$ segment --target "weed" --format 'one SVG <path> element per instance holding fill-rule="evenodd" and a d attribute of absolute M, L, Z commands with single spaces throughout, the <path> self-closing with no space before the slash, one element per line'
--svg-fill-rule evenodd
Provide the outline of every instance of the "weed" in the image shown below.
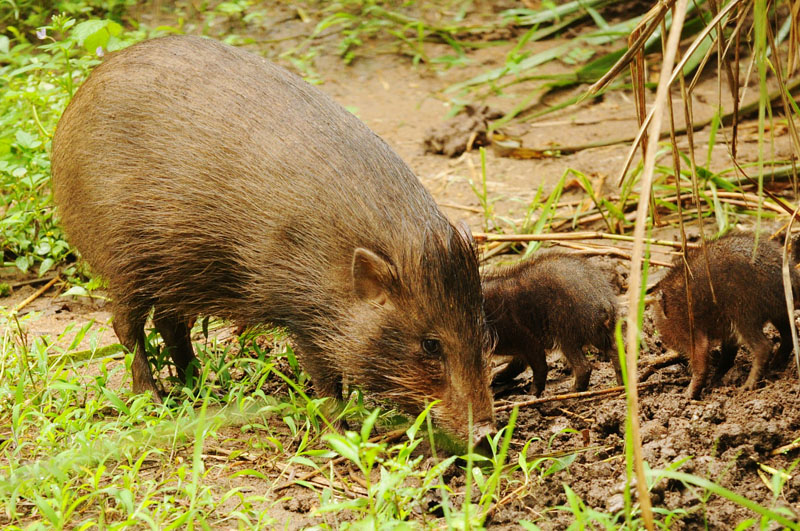
<path fill-rule="evenodd" d="M 98 56 L 128 44 L 141 34 L 123 34 L 121 26 L 112 20 L 89 20 L 79 23 L 65 15 L 54 15 L 49 25 L 41 26 L 36 33 L 37 45 L 30 44 L 20 31 L 14 43 L 0 55 L 0 134 L 0 205 L 3 209 L 0 225 L 4 266 L 14 265 L 23 273 L 35 268 L 39 276 L 66 259 L 71 250 L 55 221 L 49 184 L 49 158 L 50 142 L 58 119 L 72 95 L 76 86 L 100 60 Z"/>

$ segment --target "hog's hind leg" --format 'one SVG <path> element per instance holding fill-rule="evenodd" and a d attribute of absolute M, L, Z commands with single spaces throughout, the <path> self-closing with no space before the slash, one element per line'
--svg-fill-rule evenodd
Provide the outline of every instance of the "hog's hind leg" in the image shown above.
<path fill-rule="evenodd" d="M 773 323 L 779 331 L 780 337 L 780 346 L 775 355 L 771 364 L 771 368 L 779 371 L 784 369 L 791 357 L 794 347 L 791 328 L 788 319 L 775 319 Z"/>
<path fill-rule="evenodd" d="M 717 380 L 721 379 L 732 367 L 738 352 L 739 346 L 737 339 L 734 337 L 730 337 L 723 340 L 721 347 L 721 351 L 717 365 L 714 372 L 714 379 Z"/>
<path fill-rule="evenodd" d="M 191 340 L 191 331 L 188 321 L 180 319 L 173 315 L 159 312 L 157 308 L 154 314 L 153 322 L 161 337 L 175 365 L 178 378 L 181 382 L 190 383 L 187 379 L 188 374 L 195 378 L 197 374 L 196 362 L 191 370 L 190 367 L 196 359 L 193 350 Z"/>
<path fill-rule="evenodd" d="M 128 306 L 119 304 L 113 307 L 113 327 L 120 343 L 134 355 L 131 368 L 132 374 L 132 385 L 134 393 L 143 393 L 150 390 L 154 401 L 161 403 L 160 395 L 153 378 L 145 347 L 144 327 L 146 320 L 146 315 L 142 315 Z"/>

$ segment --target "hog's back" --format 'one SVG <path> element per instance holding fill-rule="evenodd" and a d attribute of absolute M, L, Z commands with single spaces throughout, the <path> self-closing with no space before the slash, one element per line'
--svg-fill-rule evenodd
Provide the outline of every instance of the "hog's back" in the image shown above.
<path fill-rule="evenodd" d="M 96 273 L 108 279 L 113 297 L 142 304 L 156 302 L 192 313 L 199 311 L 248 321 L 269 318 L 279 325 L 289 313 L 302 311 L 302 300 L 314 299 L 315 304 L 346 295 L 353 249 L 362 245 L 390 258 L 401 247 L 414 248 L 427 231 L 447 231 L 447 223 L 426 191 L 400 158 L 361 122 L 313 86 L 258 56 L 206 39 L 178 36 L 150 40 L 116 53 L 94 71 L 65 111 L 53 140 L 52 170 L 55 199 L 65 231 Z"/>

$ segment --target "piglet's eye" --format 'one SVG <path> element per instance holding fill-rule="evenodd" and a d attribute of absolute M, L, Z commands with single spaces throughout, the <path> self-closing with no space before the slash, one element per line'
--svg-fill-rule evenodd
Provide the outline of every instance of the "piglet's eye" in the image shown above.
<path fill-rule="evenodd" d="M 430 356 L 441 356 L 442 349 L 440 341 L 436 339 L 432 339 L 423 339 L 422 344 L 423 351 Z"/>

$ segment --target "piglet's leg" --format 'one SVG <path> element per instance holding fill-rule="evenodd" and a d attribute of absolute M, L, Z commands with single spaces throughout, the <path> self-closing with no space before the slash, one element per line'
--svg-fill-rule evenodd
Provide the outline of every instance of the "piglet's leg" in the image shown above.
<path fill-rule="evenodd" d="M 734 338 L 729 338 L 724 340 L 721 346 L 721 352 L 718 364 L 715 369 L 714 379 L 721 379 L 732 367 L 738 352 L 739 346 L 737 340 Z"/>
<path fill-rule="evenodd" d="M 605 350 L 605 356 L 612 364 L 615 374 L 616 381 L 619 386 L 623 385 L 624 383 L 620 362 L 619 354 L 614 337 L 612 332 L 608 338 L 608 346 Z"/>
<path fill-rule="evenodd" d="M 780 334 L 780 346 L 772 361 L 771 366 L 774 370 L 783 370 L 786 366 L 791 357 L 794 348 L 793 344 L 791 328 L 788 318 L 783 320 L 777 320 L 774 323 Z"/>
<path fill-rule="evenodd" d="M 523 357 L 516 354 L 507 365 L 494 376 L 493 383 L 497 385 L 504 384 L 512 381 L 528 367 L 527 363 Z"/>
<path fill-rule="evenodd" d="M 756 388 L 757 384 L 764 374 L 772 349 L 772 343 L 764 336 L 763 331 L 759 329 L 754 329 L 750 336 L 744 338 L 750 347 L 753 357 L 753 361 L 749 375 L 743 387 L 744 390 L 751 390 Z"/>
<path fill-rule="evenodd" d="M 692 378 L 687 391 L 687 396 L 693 399 L 698 399 L 707 379 L 709 371 L 709 344 L 707 336 L 701 331 L 695 330 L 694 350 L 691 352 L 690 359 L 692 374 Z"/>
<path fill-rule="evenodd" d="M 574 376 L 573 391 L 585 391 L 588 387 L 593 367 L 591 363 L 586 358 L 580 345 L 570 344 L 563 344 L 562 351 L 565 356 L 567 361 L 571 368 Z"/>
<path fill-rule="evenodd" d="M 541 396 L 545 388 L 548 370 L 545 350 L 537 343 L 533 343 L 530 348 L 526 353 L 526 359 L 528 363 L 532 368 L 533 376 L 529 392 L 537 396 Z"/>

